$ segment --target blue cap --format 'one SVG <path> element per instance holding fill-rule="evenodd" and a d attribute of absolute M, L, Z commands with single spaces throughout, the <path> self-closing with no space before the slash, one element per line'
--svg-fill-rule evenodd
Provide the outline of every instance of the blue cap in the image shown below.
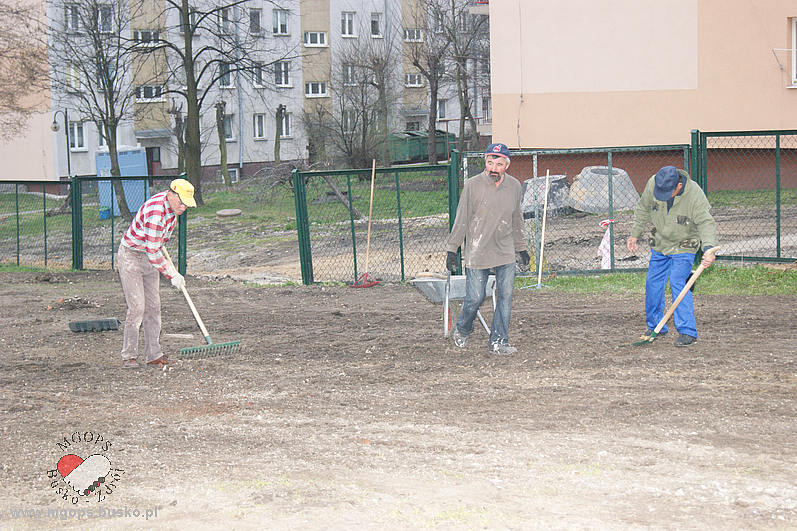
<path fill-rule="evenodd" d="M 484 154 L 487 155 L 491 155 L 502 156 L 508 159 L 510 158 L 510 153 L 509 149 L 505 144 L 499 143 L 493 143 L 488 146 Z"/>
<path fill-rule="evenodd" d="M 653 192 L 655 199 L 662 201 L 668 201 L 672 196 L 672 194 L 680 180 L 680 175 L 677 169 L 673 166 L 663 166 L 655 175 L 654 180 L 655 184 Z"/>

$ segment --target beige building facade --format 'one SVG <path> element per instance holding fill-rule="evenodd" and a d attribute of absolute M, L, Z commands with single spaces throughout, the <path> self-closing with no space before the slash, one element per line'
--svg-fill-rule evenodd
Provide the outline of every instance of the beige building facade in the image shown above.
<path fill-rule="evenodd" d="M 489 3 L 491 30 L 491 75 L 494 139 L 516 147 L 563 148 L 688 143 L 692 128 L 705 131 L 794 129 L 797 125 L 797 3 L 789 0 L 758 2 L 715 0 L 616 0 L 610 3 L 590 0 L 502 0 Z"/>

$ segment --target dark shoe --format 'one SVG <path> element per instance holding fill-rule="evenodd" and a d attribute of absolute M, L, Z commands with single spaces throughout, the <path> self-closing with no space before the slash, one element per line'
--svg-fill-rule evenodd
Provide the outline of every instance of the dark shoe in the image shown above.
<path fill-rule="evenodd" d="M 517 352 L 517 348 L 509 345 L 507 341 L 499 341 L 494 343 L 490 343 L 489 348 L 489 354 L 509 355 L 513 354 Z"/>
<path fill-rule="evenodd" d="M 645 333 L 640 336 L 641 341 L 642 340 L 648 340 L 655 330 L 651 329 L 647 329 Z M 662 337 L 668 333 L 667 331 L 660 331 L 656 336 L 656 338 Z"/>
<path fill-rule="evenodd" d="M 684 334 L 679 334 L 677 338 L 675 339 L 674 344 L 677 347 L 684 347 L 694 343 L 697 341 L 697 338 Z"/>

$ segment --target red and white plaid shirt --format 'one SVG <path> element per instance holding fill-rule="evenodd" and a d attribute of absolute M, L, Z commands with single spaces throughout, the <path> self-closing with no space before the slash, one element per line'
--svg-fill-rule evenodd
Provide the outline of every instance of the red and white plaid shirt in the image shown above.
<path fill-rule="evenodd" d="M 164 244 L 169 240 L 177 220 L 177 216 L 171 208 L 167 198 L 167 190 L 154 195 L 144 203 L 138 211 L 122 240 L 122 245 L 134 250 L 146 252 L 149 262 L 168 278 L 172 278 L 165 273 L 167 267 L 167 263 L 161 251 Z"/>

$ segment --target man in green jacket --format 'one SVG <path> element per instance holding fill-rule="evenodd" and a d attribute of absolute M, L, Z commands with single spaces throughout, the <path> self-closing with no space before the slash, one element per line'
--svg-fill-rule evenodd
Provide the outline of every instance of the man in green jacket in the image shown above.
<path fill-rule="evenodd" d="M 651 253 L 646 281 L 645 305 L 647 329 L 645 335 L 649 337 L 663 316 L 665 307 L 665 287 L 669 278 L 671 291 L 674 299 L 685 286 L 694 264 L 696 252 L 702 248 L 704 252 L 717 245 L 715 221 L 709 212 L 710 206 L 701 188 L 692 180 L 687 172 L 671 166 L 665 166 L 649 179 L 635 210 L 633 226 L 626 245 L 630 252 L 638 251 L 638 240 L 649 224 L 653 225 L 650 240 Z M 674 324 L 679 334 L 674 343 L 678 347 L 690 345 L 698 339 L 692 294 L 688 291 L 674 312 Z M 708 267 L 714 262 L 714 253 L 703 254 L 702 265 Z M 667 334 L 666 323 L 657 336 Z"/>

